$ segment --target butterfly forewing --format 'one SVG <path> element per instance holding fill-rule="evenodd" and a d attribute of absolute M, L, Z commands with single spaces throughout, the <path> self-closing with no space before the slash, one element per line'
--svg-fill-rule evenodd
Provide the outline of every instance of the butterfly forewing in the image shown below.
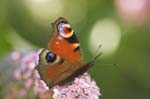
<path fill-rule="evenodd" d="M 54 29 L 53 31 L 53 35 L 51 39 L 50 38 L 50 43 L 48 44 L 48 48 L 54 52 L 58 55 L 66 60 L 66 61 L 74 63 L 80 60 L 81 60 L 82 56 L 81 54 L 81 50 L 80 47 L 79 42 L 70 24 L 63 18 L 60 18 L 57 20 L 52 24 Z"/>

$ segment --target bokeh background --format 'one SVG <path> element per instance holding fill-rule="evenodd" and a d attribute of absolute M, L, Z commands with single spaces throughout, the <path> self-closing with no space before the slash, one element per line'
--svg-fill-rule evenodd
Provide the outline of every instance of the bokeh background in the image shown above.
<path fill-rule="evenodd" d="M 150 0 L 0 0 L 0 58 L 2 59 L 14 50 L 25 51 L 37 50 L 41 48 L 46 48 L 49 40 L 52 29 L 51 24 L 55 20 L 59 17 L 64 17 L 71 23 L 74 30 L 81 44 L 84 54 L 85 60 L 90 60 L 94 56 L 97 49 L 100 44 L 101 44 L 100 52 L 103 52 L 103 54 L 97 62 L 94 67 L 89 70 L 89 72 L 93 79 L 95 79 L 98 85 L 101 89 L 101 99 L 150 99 Z M 0 82 L 0 90 L 6 89 L 4 88 L 2 79 Z M 8 66 L 3 69 L 11 69 L 11 66 Z M 2 99 L 3 95 L 3 91 L 1 91 L 0 96 Z M 0 76 L 4 74 L 1 71 Z"/>

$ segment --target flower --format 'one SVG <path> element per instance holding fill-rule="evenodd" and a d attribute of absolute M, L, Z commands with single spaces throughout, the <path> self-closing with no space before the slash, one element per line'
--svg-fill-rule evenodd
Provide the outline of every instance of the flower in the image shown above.
<path fill-rule="evenodd" d="M 84 73 L 84 74 L 76 78 L 75 79 L 71 84 L 72 85 L 56 86 L 53 88 L 54 92 L 53 97 L 55 99 L 99 99 L 100 94 L 101 95 L 99 91 L 99 87 L 97 86 L 95 81 L 93 79 L 92 81 L 88 73 Z"/>
<path fill-rule="evenodd" d="M 15 70 L 14 75 L 15 79 L 22 81 L 21 80 L 24 82 L 23 85 L 26 90 L 27 91 L 31 89 L 32 88 L 33 93 L 37 96 L 41 98 L 39 99 L 45 99 L 51 96 L 52 90 L 47 87 L 43 80 L 42 81 L 37 71 L 36 69 L 35 71 L 35 68 L 38 63 L 38 52 L 30 52 L 25 54 L 20 57 L 20 60 L 19 57 L 17 56 L 21 56 L 20 54 L 16 52 L 13 52 L 11 56 L 12 56 L 12 61 L 13 59 L 16 63 L 16 60 L 19 60 L 19 62 L 20 63 L 17 63 L 21 65 Z"/>
<path fill-rule="evenodd" d="M 35 96 L 39 96 L 37 97 L 41 99 L 46 99 L 52 97 L 54 98 L 52 99 L 98 99 L 101 94 L 100 95 L 100 90 L 95 81 L 91 79 L 90 75 L 88 73 L 84 73 L 84 74 L 77 77 L 69 84 L 63 85 L 64 86 L 59 86 L 57 85 L 50 89 L 40 77 L 40 76 L 37 70 L 35 70 L 36 65 L 38 64 L 38 60 L 39 56 L 38 57 L 38 52 L 32 52 L 26 53 L 22 55 L 22 54 L 18 52 L 14 52 L 11 56 L 12 56 L 12 60 L 21 66 L 17 67 L 14 73 L 14 76 L 17 81 L 21 81 L 22 85 L 20 88 L 20 90 L 24 90 L 25 94 L 22 95 L 27 95 L 28 92 L 33 92 Z"/>

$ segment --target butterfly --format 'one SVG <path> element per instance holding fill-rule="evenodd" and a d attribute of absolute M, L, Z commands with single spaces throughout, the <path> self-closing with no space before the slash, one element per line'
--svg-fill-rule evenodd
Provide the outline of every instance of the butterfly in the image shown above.
<path fill-rule="evenodd" d="M 74 78 L 79 76 L 81 75 L 94 65 L 95 61 L 101 54 L 101 53 L 99 54 L 90 61 L 88 62 L 84 61 L 83 54 L 80 47 L 80 44 L 71 26 L 67 20 L 65 18 L 61 17 L 60 16 L 53 24 L 52 22 L 52 27 L 53 29 L 52 34 L 50 40 L 48 44 L 48 48 L 41 51 L 39 55 L 39 62 L 35 69 L 37 69 L 42 80 L 46 83 L 49 88 L 51 88 L 56 85 L 63 85 L 68 83 L 74 80 Z"/>

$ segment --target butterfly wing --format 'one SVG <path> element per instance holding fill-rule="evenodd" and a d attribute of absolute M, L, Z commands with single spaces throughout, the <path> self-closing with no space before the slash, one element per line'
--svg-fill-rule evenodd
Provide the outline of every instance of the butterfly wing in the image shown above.
<path fill-rule="evenodd" d="M 46 83 L 49 87 L 51 87 L 57 84 L 62 84 L 63 82 L 67 82 L 69 81 L 80 74 L 84 71 L 86 71 L 88 66 L 86 65 L 82 58 L 82 53 L 80 48 L 78 39 L 77 39 L 75 34 L 69 23 L 63 18 L 59 18 L 59 19 L 55 21 L 52 25 L 53 25 L 53 31 L 52 36 L 48 45 L 48 49 L 42 51 L 40 55 L 39 63 L 37 69 L 39 72 L 41 77 Z"/>
<path fill-rule="evenodd" d="M 42 50 L 42 51 L 39 56 L 39 63 L 37 67 L 36 68 L 39 72 L 41 79 L 45 81 L 46 83 L 50 88 L 57 84 L 61 84 L 59 85 L 65 84 L 66 80 L 69 81 L 71 81 L 71 76 L 74 75 L 75 71 L 79 69 L 79 67 L 78 66 L 82 66 L 83 63 L 82 62 L 73 64 L 66 61 L 62 58 L 51 51 L 47 49 L 46 49 Z M 79 65 L 77 66 L 75 65 Z"/>
<path fill-rule="evenodd" d="M 50 40 L 49 45 L 48 43 L 48 48 L 55 53 L 66 60 L 67 61 L 73 63 L 74 63 L 81 60 L 82 56 L 81 50 L 80 47 L 79 42 L 73 30 L 67 20 L 61 17 L 53 23 L 52 24 L 53 28 L 53 32 L 52 37 Z"/>

